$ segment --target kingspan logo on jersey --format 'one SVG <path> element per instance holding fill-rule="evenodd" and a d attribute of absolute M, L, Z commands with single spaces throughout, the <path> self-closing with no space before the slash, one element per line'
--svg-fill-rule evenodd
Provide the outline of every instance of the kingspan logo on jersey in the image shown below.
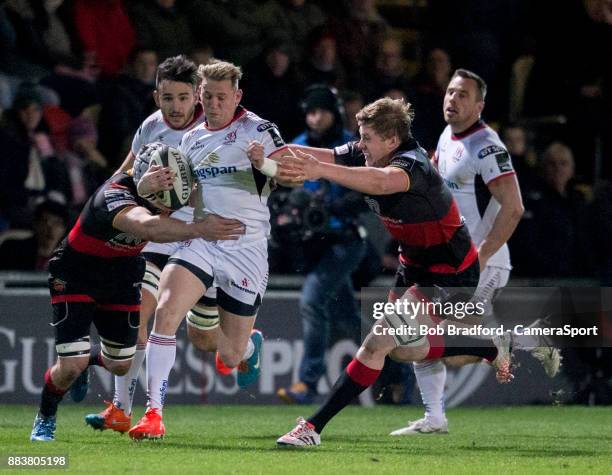
<path fill-rule="evenodd" d="M 231 166 L 226 167 L 222 166 L 216 166 L 220 159 L 220 157 L 215 152 L 211 152 L 202 160 L 198 164 L 194 169 L 194 172 L 197 177 L 201 179 L 205 179 L 214 178 L 220 175 L 232 173 L 237 173 L 237 166 Z"/>

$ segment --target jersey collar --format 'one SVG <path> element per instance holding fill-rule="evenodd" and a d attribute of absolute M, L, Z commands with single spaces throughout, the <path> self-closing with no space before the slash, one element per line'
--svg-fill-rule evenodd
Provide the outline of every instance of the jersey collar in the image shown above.
<path fill-rule="evenodd" d="M 464 138 L 480 130 L 485 128 L 487 125 L 483 121 L 479 119 L 473 124 L 465 130 L 459 133 L 451 133 L 451 140 L 459 140 Z"/>
<path fill-rule="evenodd" d="M 236 109 L 234 115 L 230 121 L 226 124 L 221 127 L 217 128 L 210 128 L 206 119 L 204 123 L 204 124 L 207 130 L 212 131 L 216 131 L 221 130 L 227 127 L 234 122 L 239 119 L 243 116 L 248 112 L 246 108 L 245 108 L 241 105 L 239 105 Z"/>

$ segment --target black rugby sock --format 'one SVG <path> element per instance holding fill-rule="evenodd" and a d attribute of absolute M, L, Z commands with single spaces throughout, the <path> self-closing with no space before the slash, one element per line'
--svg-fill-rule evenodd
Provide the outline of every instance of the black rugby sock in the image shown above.
<path fill-rule="evenodd" d="M 51 379 L 51 369 L 49 368 L 45 374 L 45 384 L 42 391 L 39 412 L 40 415 L 44 417 L 51 417 L 56 415 L 59 403 L 61 402 L 66 391 L 61 389 L 54 385 Z"/>

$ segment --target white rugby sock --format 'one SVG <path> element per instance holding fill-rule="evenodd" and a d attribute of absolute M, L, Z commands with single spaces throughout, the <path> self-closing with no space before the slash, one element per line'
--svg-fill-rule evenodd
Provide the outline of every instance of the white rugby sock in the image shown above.
<path fill-rule="evenodd" d="M 166 396 L 169 375 L 175 361 L 176 355 L 176 336 L 162 335 L 152 332 L 149 337 L 146 352 L 147 363 L 146 368 L 148 388 L 148 407 L 158 409 L 161 415 Z"/>
<path fill-rule="evenodd" d="M 243 360 L 246 360 L 252 356 L 255 348 L 252 339 L 249 337 L 244 355 L 243 356 Z"/>
<path fill-rule="evenodd" d="M 425 409 L 425 416 L 431 419 L 435 422 L 441 422 L 445 419 L 444 402 L 444 388 L 446 380 L 446 367 L 442 360 L 429 360 L 413 363 L 414 371 Z"/>
<path fill-rule="evenodd" d="M 145 358 L 146 348 L 146 344 L 138 345 L 128 373 L 122 376 L 114 376 L 115 392 L 113 402 L 116 406 L 124 410 L 125 414 L 128 415 L 131 413 L 135 391 L 138 381 L 138 376 L 143 362 Z"/>

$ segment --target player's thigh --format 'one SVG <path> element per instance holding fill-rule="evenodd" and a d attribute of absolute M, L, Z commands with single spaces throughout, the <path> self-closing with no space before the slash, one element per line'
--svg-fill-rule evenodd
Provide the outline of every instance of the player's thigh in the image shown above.
<path fill-rule="evenodd" d="M 115 367 L 128 366 L 134 356 L 136 349 L 136 344 L 140 323 L 139 296 L 133 295 L 129 298 L 125 298 L 99 303 L 94 318 L 94 323 L 100 337 L 102 357 Z"/>
<path fill-rule="evenodd" d="M 49 284 L 53 314 L 53 321 L 51 325 L 54 329 L 55 336 L 56 350 L 59 358 L 88 357 L 90 352 L 90 328 L 96 308 L 96 304 L 88 289 L 78 283 L 69 282 L 58 278 L 52 275 L 49 279 Z"/>
<path fill-rule="evenodd" d="M 169 335 L 175 333 L 180 323 L 187 313 L 196 303 L 205 292 L 206 288 L 203 282 L 189 269 L 177 262 L 170 261 L 164 269 L 160 282 L 160 290 L 154 326 L 156 332 Z"/>

